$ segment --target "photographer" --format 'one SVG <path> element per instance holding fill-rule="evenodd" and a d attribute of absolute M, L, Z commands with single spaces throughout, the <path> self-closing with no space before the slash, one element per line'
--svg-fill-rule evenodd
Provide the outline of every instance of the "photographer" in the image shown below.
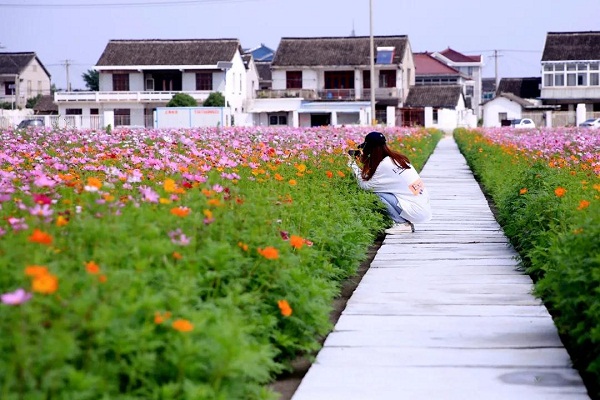
<path fill-rule="evenodd" d="M 431 219 L 431 210 L 428 193 L 418 173 L 410 163 L 407 157 L 387 147 L 385 136 L 379 132 L 369 132 L 358 149 L 349 151 L 351 161 L 349 165 L 352 169 L 357 179 L 359 186 L 363 189 L 372 191 L 377 194 L 386 206 L 389 215 L 394 222 L 393 226 L 385 230 L 386 234 L 414 233 L 414 223 L 426 222 Z M 356 160 L 362 167 L 357 165 Z"/>

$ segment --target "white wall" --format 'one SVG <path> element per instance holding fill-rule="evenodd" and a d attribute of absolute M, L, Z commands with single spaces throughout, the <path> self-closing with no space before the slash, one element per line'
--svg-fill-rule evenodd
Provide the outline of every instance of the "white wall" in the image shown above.
<path fill-rule="evenodd" d="M 521 118 L 522 113 L 522 109 L 521 105 L 503 97 L 497 97 L 483 105 L 483 127 L 500 127 L 501 125 L 499 118 L 499 113 L 507 113 L 507 119 L 516 119 Z"/>
<path fill-rule="evenodd" d="M 108 73 L 100 71 L 99 74 L 99 91 L 111 91 L 113 90 L 112 83 L 112 73 Z"/>
<path fill-rule="evenodd" d="M 145 90 L 144 83 L 144 76 L 142 72 L 130 72 L 129 75 L 129 91 L 135 91 L 133 92 L 143 91 Z"/>

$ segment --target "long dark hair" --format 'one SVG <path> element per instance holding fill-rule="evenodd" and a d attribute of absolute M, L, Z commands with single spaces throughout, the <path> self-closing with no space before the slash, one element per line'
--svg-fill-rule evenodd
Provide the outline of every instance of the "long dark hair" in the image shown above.
<path fill-rule="evenodd" d="M 363 165 L 361 175 L 362 179 L 367 181 L 371 179 L 380 163 L 386 156 L 391 158 L 396 165 L 404 169 L 410 168 L 410 162 L 408 158 L 402 154 L 388 147 L 387 144 L 381 143 L 383 144 L 367 144 L 362 150 L 360 160 Z"/>

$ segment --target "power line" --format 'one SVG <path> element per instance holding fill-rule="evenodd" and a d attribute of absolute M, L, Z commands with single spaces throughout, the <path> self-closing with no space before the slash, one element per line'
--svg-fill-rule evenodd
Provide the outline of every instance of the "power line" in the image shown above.
<path fill-rule="evenodd" d="M 156 0 L 154 1 L 130 2 L 94 3 L 56 3 L 52 4 L 36 3 L 32 4 L 0 3 L 0 7 L 9 8 L 83 8 L 106 7 L 140 7 L 163 6 L 183 6 L 207 4 L 226 3 L 238 3 L 262 1 L 263 0 L 174 0 L 170 1 L 164 0 Z"/>

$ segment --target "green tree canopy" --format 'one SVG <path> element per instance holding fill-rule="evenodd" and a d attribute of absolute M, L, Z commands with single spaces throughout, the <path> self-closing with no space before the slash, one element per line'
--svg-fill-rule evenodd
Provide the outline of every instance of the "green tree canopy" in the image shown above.
<path fill-rule="evenodd" d="M 218 92 L 212 92 L 203 103 L 203 106 L 210 107 L 224 107 L 225 105 L 225 99 L 222 93 Z"/>
<path fill-rule="evenodd" d="M 99 72 L 96 70 L 88 70 L 82 74 L 82 78 L 84 79 L 86 86 L 90 91 L 99 91 Z"/>
<path fill-rule="evenodd" d="M 166 106 L 169 107 L 194 107 L 198 105 L 197 101 L 191 96 L 189 94 L 183 93 L 176 93 L 172 98 L 167 104 Z"/>

